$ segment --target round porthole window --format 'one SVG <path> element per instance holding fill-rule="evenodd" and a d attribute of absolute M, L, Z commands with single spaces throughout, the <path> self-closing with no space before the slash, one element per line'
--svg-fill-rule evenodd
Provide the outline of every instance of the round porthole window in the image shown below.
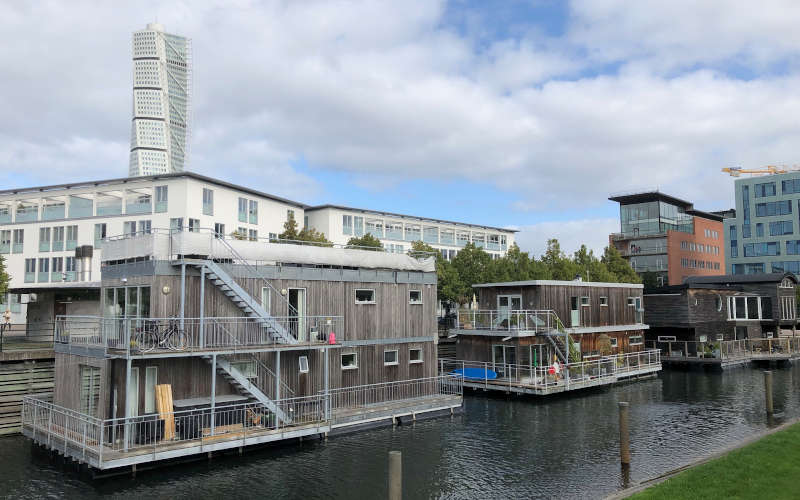
<path fill-rule="evenodd" d="M 716 309 L 718 312 L 722 310 L 722 306 L 723 300 L 722 302 L 722 297 L 718 295 L 716 295 L 715 302 Z"/>

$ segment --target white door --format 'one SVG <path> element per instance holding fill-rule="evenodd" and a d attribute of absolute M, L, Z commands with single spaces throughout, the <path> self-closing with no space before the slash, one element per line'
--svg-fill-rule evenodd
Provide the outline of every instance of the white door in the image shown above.
<path fill-rule="evenodd" d="M 300 342 L 308 342 L 308 335 L 306 329 L 306 290 L 303 288 L 289 288 L 289 303 L 293 311 L 290 311 L 293 320 L 292 325 L 295 329 L 295 336 Z"/>
<path fill-rule="evenodd" d="M 133 367 L 131 370 L 131 376 L 127 393 L 127 405 L 131 408 L 131 412 L 130 416 L 139 416 L 139 371 L 138 367 Z"/>

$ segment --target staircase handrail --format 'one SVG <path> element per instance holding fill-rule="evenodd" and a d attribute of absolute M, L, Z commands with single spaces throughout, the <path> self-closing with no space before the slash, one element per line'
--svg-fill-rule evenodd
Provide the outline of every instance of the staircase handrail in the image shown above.
<path fill-rule="evenodd" d="M 286 389 L 290 393 L 293 395 L 295 394 L 293 390 L 284 382 L 278 378 L 276 374 L 263 363 L 253 354 L 249 353 L 251 360 L 254 361 L 264 370 L 270 375 L 280 381 L 282 387 Z M 217 321 L 217 318 L 209 318 L 219 327 L 238 345 L 244 347 L 244 345 L 223 325 Z"/>

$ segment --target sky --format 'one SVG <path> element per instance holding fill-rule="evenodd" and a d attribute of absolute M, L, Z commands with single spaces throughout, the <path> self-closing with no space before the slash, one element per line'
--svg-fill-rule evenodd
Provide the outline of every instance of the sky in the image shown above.
<path fill-rule="evenodd" d="M 610 194 L 654 188 L 692 202 L 701 210 L 733 208 L 733 180 L 719 170 L 727 166 L 795 165 L 800 127 L 800 2 L 723 0 L 652 2 L 608 0 L 514 0 L 292 1 L 217 0 L 109 2 L 0 0 L 0 30 L 5 41 L 0 47 L 0 187 L 11 188 L 127 176 L 132 108 L 131 33 L 155 21 L 193 41 L 193 107 L 189 170 L 311 204 L 330 203 L 516 229 L 519 247 L 540 256 L 548 238 L 558 238 L 569 253 L 583 244 L 600 253 L 619 224 L 618 204 L 608 201 Z"/>

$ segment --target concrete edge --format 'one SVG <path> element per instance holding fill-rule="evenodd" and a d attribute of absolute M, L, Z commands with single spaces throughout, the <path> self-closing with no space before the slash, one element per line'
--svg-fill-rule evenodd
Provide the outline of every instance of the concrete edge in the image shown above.
<path fill-rule="evenodd" d="M 707 455 L 687 464 L 652 478 L 642 481 L 635 485 L 606 496 L 605 500 L 615 500 L 624 499 L 674 477 L 683 472 L 725 456 L 731 452 L 752 444 L 768 436 L 782 431 L 800 422 L 800 417 L 797 417 L 781 424 L 774 428 L 766 430 L 749 437 L 738 443 L 729 446 L 711 454 Z"/>

